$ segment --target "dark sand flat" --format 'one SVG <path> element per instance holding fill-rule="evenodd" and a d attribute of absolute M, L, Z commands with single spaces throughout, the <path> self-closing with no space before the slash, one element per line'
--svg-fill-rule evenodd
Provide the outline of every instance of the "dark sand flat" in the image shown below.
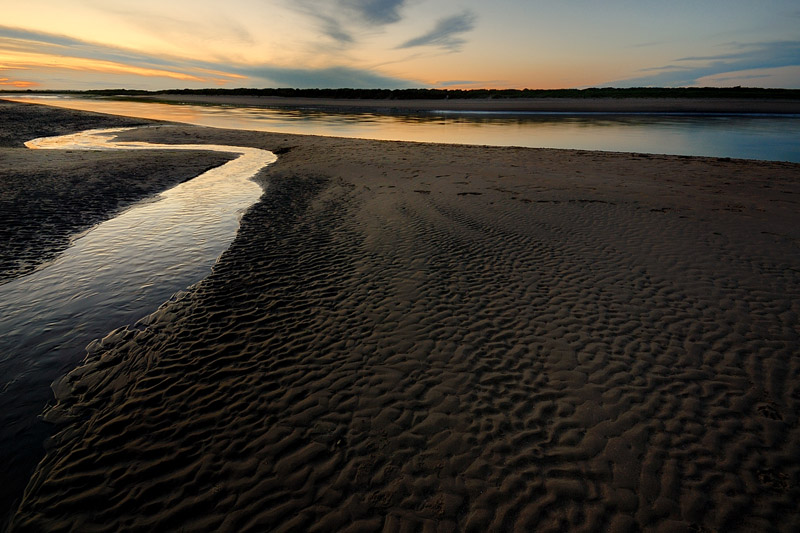
<path fill-rule="evenodd" d="M 163 125 L 123 134 L 128 139 L 249 145 L 276 151 L 280 160 L 257 176 L 269 188 L 245 215 L 238 236 L 207 279 L 133 328 L 117 331 L 92 348 L 88 359 L 57 386 L 59 404 L 46 415 L 59 428 L 27 489 L 11 530 L 362 531 L 797 531 L 800 527 L 800 318 L 800 164 L 555 150 L 457 146 L 286 135 Z"/>

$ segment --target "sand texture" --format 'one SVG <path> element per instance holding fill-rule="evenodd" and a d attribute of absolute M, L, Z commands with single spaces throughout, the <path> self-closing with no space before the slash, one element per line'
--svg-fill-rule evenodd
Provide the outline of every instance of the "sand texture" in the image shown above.
<path fill-rule="evenodd" d="M 125 207 L 195 176 L 228 160 L 224 154 L 204 152 L 140 152 L 134 153 L 112 152 L 53 152 L 0 148 L 0 269 L 0 283 L 29 272 L 39 265 L 54 258 L 68 246 L 73 236 L 108 218 Z"/>
<path fill-rule="evenodd" d="M 207 95 L 167 94 L 138 97 L 133 99 L 188 103 L 301 108 L 317 108 L 333 110 L 373 110 L 384 112 L 447 110 L 452 111 L 537 112 L 677 113 L 800 113 L 800 100 L 745 99 L 727 98 L 528 98 L 399 100 L 252 96 L 242 95 Z"/>
<path fill-rule="evenodd" d="M 208 142 L 263 147 L 280 153 L 279 161 L 258 175 L 270 187 L 245 215 L 238 236 L 208 278 L 134 327 L 117 331 L 91 348 L 87 361 L 56 386 L 58 405 L 46 415 L 60 427 L 27 489 L 11 529 L 17 531 L 795 531 L 800 530 L 800 319 L 800 165 L 680 157 L 348 140 L 184 127 L 157 127 L 126 135 L 156 142 Z"/>
<path fill-rule="evenodd" d="M 31 150 L 24 147 L 24 142 L 37 137 L 56 135 L 93 128 L 134 126 L 154 122 L 39 106 L 0 101 L 0 228 L 0 283 L 27 273 L 64 250 L 75 235 L 108 218 L 128 205 L 189 179 L 230 159 L 227 155 L 204 152 L 169 152 L 157 151 L 142 153 L 71 151 L 67 152 Z"/>
<path fill-rule="evenodd" d="M 25 142 L 34 138 L 40 137 L 61 135 L 89 129 L 139 126 L 158 123 L 151 120 L 116 116 L 51 107 L 40 105 L 24 104 L 0 99 L 0 117 L 2 124 L 0 131 L 0 147 L 14 147 L 23 148 Z"/>

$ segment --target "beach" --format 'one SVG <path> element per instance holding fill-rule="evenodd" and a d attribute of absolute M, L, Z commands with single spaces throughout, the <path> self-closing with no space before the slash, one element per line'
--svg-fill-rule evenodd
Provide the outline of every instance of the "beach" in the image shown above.
<path fill-rule="evenodd" d="M 57 399 L 44 415 L 55 431 L 12 519 L 10 531 L 340 531 L 791 531 L 800 529 L 800 208 L 800 164 L 640 154 L 379 141 L 207 128 L 50 109 L 63 133 L 89 127 L 148 126 L 120 133 L 120 139 L 166 143 L 210 143 L 271 149 L 279 160 L 256 175 L 266 192 L 243 216 L 238 235 L 207 277 L 142 320 L 90 345 L 84 362 L 52 386 Z M 24 156 L 17 139 L 53 127 L 26 119 L 31 128 L 6 141 L 0 174 L 39 175 L 54 190 L 63 185 L 58 169 L 75 176 L 83 170 L 69 158 L 88 157 L 93 168 L 168 168 L 139 197 L 214 164 L 215 155 L 158 152 Z M 64 205 L 104 195 L 102 171 L 83 189 L 80 198 L 58 197 Z M 58 250 L 31 240 L 23 264 L 40 264 Z M 114 185 L 121 193 L 137 188 L 138 176 Z M 97 218 L 112 216 L 117 205 L 99 208 Z"/>
<path fill-rule="evenodd" d="M 71 238 L 137 201 L 189 179 L 229 159 L 227 155 L 204 152 L 184 153 L 166 153 L 162 152 L 132 153 L 89 151 L 61 151 L 45 153 L 25 148 L 24 142 L 37 137 L 53 136 L 86 129 L 142 126 L 156 123 L 147 120 L 79 112 L 48 107 L 20 104 L 0 100 L 0 177 L 0 283 L 30 272 L 68 247 Z"/>
<path fill-rule="evenodd" d="M 228 155 L 208 152 L 177 153 L 158 151 L 146 152 L 52 151 L 26 149 L 23 142 L 36 137 L 56 135 L 93 128 L 142 126 L 153 122 L 140 120 L 0 101 L 0 286 L 47 265 L 69 246 L 72 240 L 98 223 L 111 218 L 136 202 L 198 175 L 209 167 L 220 165 L 229 159 Z M 35 417 L 53 396 L 47 384 L 58 375 L 69 370 L 84 357 L 80 351 L 68 361 L 49 369 L 44 376 L 22 377 L 28 372 L 16 356 L 26 356 L 38 340 L 32 339 L 27 348 L 16 347 L 12 354 L 0 349 L 0 435 L 0 461 L 5 465 L 0 490 L 0 524 L 4 523 L 9 510 L 19 498 L 35 466 L 44 454 L 43 442 L 48 433 L 48 427 Z M 13 310 L 20 302 L 3 301 L 1 315 Z M 13 332 L 2 331 L 1 336 L 15 337 Z M 33 382 L 42 384 L 40 389 L 31 388 Z"/>

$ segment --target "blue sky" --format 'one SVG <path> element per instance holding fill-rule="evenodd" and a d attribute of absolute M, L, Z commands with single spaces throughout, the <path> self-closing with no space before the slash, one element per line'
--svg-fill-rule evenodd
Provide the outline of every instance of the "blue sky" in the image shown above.
<path fill-rule="evenodd" d="M 28 0 L 4 6 L 0 27 L 0 88 L 84 89 L 120 87 L 154 89 L 189 87 L 472 87 L 555 88 L 601 86 L 747 86 L 800 88 L 800 4 L 795 0 L 738 1 L 678 0 L 670 2 L 611 0 L 602 3 L 582 0 L 541 1 L 345 0 L 230 0 L 223 2 L 175 0 L 168 2 L 148 0 Z"/>

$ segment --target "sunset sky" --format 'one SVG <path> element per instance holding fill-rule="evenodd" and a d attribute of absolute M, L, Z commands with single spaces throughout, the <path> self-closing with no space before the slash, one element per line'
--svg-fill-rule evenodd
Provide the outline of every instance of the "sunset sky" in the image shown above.
<path fill-rule="evenodd" d="M 796 0 L 660 0 L 554 1 L 518 0 L 229 0 L 225 2 L 193 0 L 0 0 L 0 89 L 39 89 L 253 87 L 319 87 L 562 88 L 600 86 L 743 86 L 800 88 L 800 3 Z"/>

